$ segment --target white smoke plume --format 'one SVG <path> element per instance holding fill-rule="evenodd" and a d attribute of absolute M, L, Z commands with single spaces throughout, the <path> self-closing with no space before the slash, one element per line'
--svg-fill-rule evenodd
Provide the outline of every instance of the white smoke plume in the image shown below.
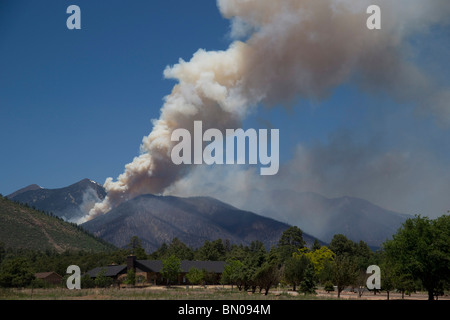
<path fill-rule="evenodd" d="M 97 203 L 86 218 L 88 220 L 113 208 L 122 202 L 144 193 L 161 193 L 188 173 L 191 167 L 173 165 L 170 158 L 170 152 L 174 144 L 170 139 L 172 131 L 179 127 L 192 130 L 194 120 L 202 120 L 204 127 L 212 127 L 220 129 L 239 127 L 242 120 L 260 104 L 271 106 L 290 103 L 298 98 L 313 99 L 324 99 L 338 86 L 347 82 L 357 83 L 363 90 L 387 92 L 397 99 L 417 102 L 418 107 L 434 115 L 443 123 L 450 122 L 449 100 L 450 92 L 447 88 L 438 89 L 431 78 L 411 61 L 408 38 L 416 33 L 425 32 L 434 25 L 447 23 L 450 12 L 449 0 L 372 0 L 351 1 L 347 0 L 217 0 L 218 7 L 223 16 L 231 20 L 231 36 L 237 39 L 224 51 L 197 51 L 190 61 L 182 61 L 164 71 L 165 77 L 178 81 L 162 107 L 160 118 L 154 121 L 151 133 L 142 140 L 141 155 L 125 166 L 125 171 L 115 180 L 108 178 L 104 185 L 108 194 L 103 202 Z M 380 5 L 382 13 L 382 30 L 369 30 L 366 26 L 367 15 L 366 10 L 370 4 Z"/>

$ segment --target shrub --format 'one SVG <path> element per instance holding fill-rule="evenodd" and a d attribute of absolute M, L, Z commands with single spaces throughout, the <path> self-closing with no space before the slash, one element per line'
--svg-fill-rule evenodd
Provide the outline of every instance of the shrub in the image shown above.
<path fill-rule="evenodd" d="M 328 293 L 332 292 L 333 290 L 334 292 L 334 287 L 332 282 L 331 281 L 327 281 L 324 286 L 324 290 Z"/>

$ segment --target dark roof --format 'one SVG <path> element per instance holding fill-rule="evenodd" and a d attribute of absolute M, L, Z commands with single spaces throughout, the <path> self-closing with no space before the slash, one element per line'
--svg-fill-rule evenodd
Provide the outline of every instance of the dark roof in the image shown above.
<path fill-rule="evenodd" d="M 52 275 L 56 275 L 58 277 L 62 279 L 62 276 L 61 276 L 55 272 L 51 271 L 53 272 L 46 272 L 36 273 L 34 274 L 36 278 L 43 279 L 44 279 Z"/>
<path fill-rule="evenodd" d="M 162 268 L 162 261 L 160 260 L 136 260 L 136 265 L 135 263 L 136 268 L 141 270 L 145 272 L 160 272 Z"/>
<path fill-rule="evenodd" d="M 205 270 L 209 272 L 219 273 L 223 273 L 226 262 L 224 261 L 197 261 L 181 260 L 181 272 L 188 272 L 193 267 L 194 267 L 200 270 Z M 125 274 L 127 271 L 127 265 L 110 265 L 106 267 L 98 267 L 91 270 L 86 273 L 93 278 L 97 277 L 98 273 L 105 268 L 105 276 L 114 277 L 120 274 Z M 163 266 L 161 260 L 136 260 L 135 262 L 136 272 L 155 272 L 157 273 L 161 272 Z"/>
<path fill-rule="evenodd" d="M 127 266 L 125 265 L 110 265 L 106 267 L 98 267 L 91 270 L 86 273 L 87 274 L 91 277 L 94 278 L 103 270 L 105 270 L 105 276 L 112 277 L 116 276 L 119 274 L 126 273 L 126 270 Z"/>

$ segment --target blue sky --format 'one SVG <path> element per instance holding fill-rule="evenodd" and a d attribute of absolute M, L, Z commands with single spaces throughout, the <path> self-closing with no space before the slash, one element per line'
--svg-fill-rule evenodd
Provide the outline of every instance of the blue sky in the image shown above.
<path fill-rule="evenodd" d="M 47 0 L 43 1 L 1 0 L 0 5 L 0 134 L 2 141 L 0 164 L 0 193 L 6 195 L 22 187 L 35 183 L 47 188 L 63 187 L 88 177 L 102 184 L 108 176 L 116 178 L 139 151 L 141 140 L 152 130 L 151 119 L 158 118 L 164 96 L 170 93 L 175 81 L 163 78 L 164 67 L 177 63 L 179 58 L 187 60 L 200 48 L 211 50 L 226 49 L 231 42 L 229 21 L 222 17 L 215 2 L 211 0 L 183 1 L 179 0 L 161 1 L 75 1 Z M 355 145 L 367 146 L 376 140 L 378 150 L 383 153 L 395 150 L 411 153 L 413 157 L 425 153 L 433 159 L 430 164 L 424 160 L 424 168 L 445 170 L 450 167 L 449 132 L 447 127 L 437 125 L 432 117 L 416 115 L 411 103 L 399 102 L 382 92 L 365 92 L 353 84 L 343 84 L 333 90 L 328 97 L 320 101 L 298 100 L 289 107 L 262 108 L 244 122 L 246 127 L 265 127 L 269 121 L 271 126 L 280 129 L 280 161 L 286 163 L 291 160 L 298 144 L 306 147 L 329 146 L 334 137 L 341 134 L 349 136 Z M 448 59 L 449 29 L 443 27 L 411 39 L 412 45 L 415 49 L 413 59 L 436 78 L 443 87 L 450 85 Z M 66 26 L 66 7 L 76 3 L 81 9 L 81 30 L 68 30 Z M 377 199 L 380 205 L 407 211 L 407 206 L 396 206 L 374 196 L 371 200 Z M 440 185 L 447 187 L 446 181 L 439 181 Z M 338 191 L 327 196 L 341 195 Z M 437 209 L 432 215 L 437 215 L 441 209 Z M 440 175 L 433 171 L 432 177 Z"/>
<path fill-rule="evenodd" d="M 86 177 L 102 182 L 109 176 L 116 176 L 123 170 L 123 166 L 138 154 L 142 137 L 151 131 L 151 118 L 158 118 L 163 97 L 169 93 L 174 82 L 162 79 L 165 66 L 176 63 L 179 58 L 189 59 L 198 48 L 213 49 L 225 48 L 229 41 L 226 37 L 228 22 L 221 17 L 213 1 L 196 1 L 189 4 L 185 1 L 77 1 L 82 13 L 82 30 L 68 30 L 66 26 L 66 8 L 73 2 L 65 1 L 1 1 L 0 11 L 0 133 L 6 144 L 1 159 L 0 193 L 6 194 L 20 187 L 34 183 L 50 188 L 61 187 Z"/>

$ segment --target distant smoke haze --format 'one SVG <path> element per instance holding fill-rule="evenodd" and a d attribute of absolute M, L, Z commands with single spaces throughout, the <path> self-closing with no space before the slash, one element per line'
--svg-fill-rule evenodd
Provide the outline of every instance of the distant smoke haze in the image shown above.
<path fill-rule="evenodd" d="M 381 194 L 396 193 L 395 183 L 411 183 L 406 176 L 412 172 L 420 176 L 417 159 L 411 159 L 404 153 L 378 153 L 367 146 L 353 145 L 347 141 L 333 140 L 327 145 L 308 147 L 298 146 L 293 160 L 275 177 L 260 177 L 257 183 L 253 183 L 253 170 L 238 170 L 234 167 L 198 168 L 193 172 L 190 166 L 175 166 L 170 160 L 170 151 L 174 144 L 170 139 L 172 131 L 177 128 L 192 130 L 194 120 L 202 120 L 205 128 L 210 127 L 221 129 L 239 127 L 248 115 L 257 111 L 258 106 L 288 105 L 300 98 L 318 100 L 327 98 L 335 88 L 346 83 L 352 83 L 372 94 L 386 93 L 399 102 L 414 102 L 420 112 L 433 116 L 438 125 L 450 124 L 449 88 L 437 86 L 432 75 L 426 73 L 410 59 L 413 49 L 408 43 L 408 39 L 415 34 L 426 32 L 430 27 L 449 23 L 450 7 L 448 0 L 357 1 L 341 0 L 279 0 L 217 0 L 218 7 L 223 16 L 231 20 L 230 35 L 236 39 L 225 51 L 197 51 L 189 61 L 182 61 L 164 70 L 164 77 L 178 80 L 161 109 L 160 119 L 154 120 L 152 132 L 143 139 L 140 155 L 124 167 L 124 172 L 115 181 L 109 177 L 104 185 L 108 193 L 104 201 L 97 203 L 87 216 L 86 220 L 108 211 L 119 204 L 140 194 L 172 192 L 187 194 L 199 188 L 197 194 L 211 193 L 215 190 L 240 183 L 236 190 L 241 190 L 231 202 L 249 203 L 258 190 L 265 191 L 262 181 L 285 188 L 317 190 L 331 194 L 337 191 L 364 194 L 364 187 L 379 188 Z M 380 5 L 382 12 L 382 29 L 374 31 L 366 29 L 367 7 L 372 4 Z M 344 153 L 345 160 L 352 159 L 358 163 L 330 159 L 330 152 Z M 224 173 L 219 180 L 217 174 L 206 174 L 211 171 Z M 433 173 L 423 179 L 432 179 Z M 197 183 L 200 175 L 203 183 Z M 210 184 L 216 188 L 207 189 Z"/>
<path fill-rule="evenodd" d="M 418 214 L 434 217 L 445 214 L 450 207 L 448 194 L 450 189 L 450 166 L 425 149 L 416 149 L 412 151 L 387 149 L 374 139 L 364 142 L 358 142 L 347 132 L 341 132 L 330 137 L 327 141 L 308 145 L 297 144 L 293 157 L 288 162 L 281 166 L 278 174 L 272 177 L 260 177 L 256 168 L 210 167 L 203 166 L 195 168 L 185 177 L 166 190 L 166 194 L 181 196 L 205 195 L 213 197 L 245 210 L 250 210 L 288 223 L 305 225 L 303 215 L 316 220 L 322 217 L 311 216 L 311 212 L 320 208 L 304 207 L 305 203 L 300 201 L 295 195 L 306 192 L 314 192 L 330 198 L 350 195 L 361 198 L 387 209 L 408 214 Z M 283 194 L 289 195 L 291 200 L 287 200 Z M 305 229 L 313 235 L 315 230 Z"/>

